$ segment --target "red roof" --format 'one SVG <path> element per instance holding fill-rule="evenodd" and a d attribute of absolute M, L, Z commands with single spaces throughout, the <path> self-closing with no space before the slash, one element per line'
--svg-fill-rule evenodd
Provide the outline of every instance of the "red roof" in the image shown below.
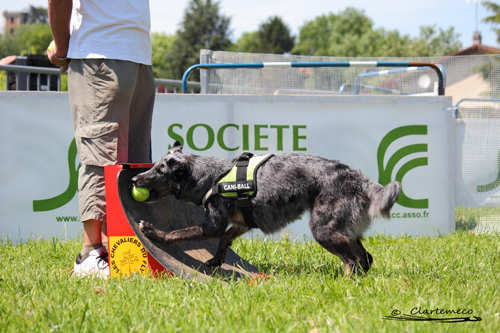
<path fill-rule="evenodd" d="M 455 52 L 448 55 L 449 56 L 468 55 L 489 54 L 500 54 L 500 49 L 479 44 L 477 44 L 470 47 L 469 47 Z"/>

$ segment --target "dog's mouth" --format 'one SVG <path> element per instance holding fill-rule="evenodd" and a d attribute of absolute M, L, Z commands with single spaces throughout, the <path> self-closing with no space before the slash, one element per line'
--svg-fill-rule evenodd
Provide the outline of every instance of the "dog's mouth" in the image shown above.
<path fill-rule="evenodd" d="M 147 199 L 142 202 L 150 202 L 155 201 L 161 197 L 158 190 L 154 188 L 142 187 L 143 188 L 147 188 L 149 191 L 149 195 Z"/>
<path fill-rule="evenodd" d="M 157 190 L 153 188 L 149 188 L 149 196 L 147 200 L 145 201 L 147 202 L 152 201 L 156 201 L 154 200 L 158 199 L 159 195 Z"/>
<path fill-rule="evenodd" d="M 143 202 L 152 202 L 162 198 L 168 195 L 172 194 L 171 190 L 169 187 L 162 184 L 159 185 L 145 180 L 137 177 L 133 177 L 131 182 L 133 187 L 134 186 L 142 188 L 147 188 L 149 191 L 149 197 Z"/>
<path fill-rule="evenodd" d="M 149 201 L 154 201 L 160 198 L 161 197 L 159 191 L 157 189 L 153 188 L 150 189 L 150 194 L 148 199 L 146 200 Z"/>

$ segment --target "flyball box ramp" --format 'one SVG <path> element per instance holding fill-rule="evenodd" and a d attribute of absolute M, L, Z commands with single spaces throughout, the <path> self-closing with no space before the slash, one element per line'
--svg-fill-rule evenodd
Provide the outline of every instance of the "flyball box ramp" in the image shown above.
<path fill-rule="evenodd" d="M 105 168 L 109 247 L 110 276 L 116 276 L 129 275 L 135 273 L 143 274 L 149 271 L 154 273 L 163 272 L 172 275 L 181 276 L 188 279 L 196 278 L 203 281 L 213 278 L 240 278 L 246 276 L 253 277 L 259 270 L 246 262 L 233 251 L 228 249 L 226 262 L 220 267 L 214 269 L 204 264 L 215 255 L 220 239 L 191 242 L 186 242 L 168 245 L 148 239 L 139 228 L 137 223 L 141 220 L 147 221 L 159 229 L 166 231 L 172 231 L 201 224 L 205 217 L 205 212 L 202 208 L 186 202 L 178 200 L 172 195 L 152 202 L 136 202 L 131 195 L 132 184 L 131 179 L 137 174 L 143 172 L 150 168 L 150 164 L 111 165 Z"/>

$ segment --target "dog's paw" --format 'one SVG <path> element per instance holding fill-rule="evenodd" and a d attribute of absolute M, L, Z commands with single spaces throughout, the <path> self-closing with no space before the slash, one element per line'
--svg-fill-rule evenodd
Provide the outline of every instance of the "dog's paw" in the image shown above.
<path fill-rule="evenodd" d="M 211 259 L 204 263 L 210 267 L 217 267 L 221 266 L 224 262 L 222 259 L 215 257 L 214 257 Z"/>
<path fill-rule="evenodd" d="M 141 220 L 138 224 L 139 227 L 145 236 L 149 237 L 155 234 L 155 228 L 149 223 L 145 221 Z"/>

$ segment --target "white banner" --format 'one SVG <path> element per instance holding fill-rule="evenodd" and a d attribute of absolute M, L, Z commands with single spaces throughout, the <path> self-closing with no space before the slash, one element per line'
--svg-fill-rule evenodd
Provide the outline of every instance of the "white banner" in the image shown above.
<path fill-rule="evenodd" d="M 484 119 L 478 119 L 470 118 L 456 120 L 455 130 L 456 172 L 456 205 L 468 207 L 500 205 L 500 120 L 488 118 Z"/>
<path fill-rule="evenodd" d="M 74 153 L 71 161 L 68 161 L 70 146 L 73 140 L 73 128 L 67 93 L 28 92 L 0 92 L 0 131 L 1 135 L 0 146 L 1 164 L 0 185 L 0 230 L 3 236 L 7 236 L 14 242 L 31 238 L 57 236 L 64 239 L 74 237 L 82 228 L 79 218 L 77 191 L 76 184 L 70 184 L 70 174 L 75 172 L 79 163 Z"/>
<path fill-rule="evenodd" d="M 403 194 L 393 209 L 391 220 L 376 221 L 368 233 L 383 232 L 394 234 L 430 235 L 451 232 L 454 227 L 454 189 L 453 120 L 450 98 L 443 97 L 353 96 L 326 97 L 310 96 L 229 96 L 208 95 L 191 98 L 176 96 L 157 99 L 153 123 L 153 151 L 155 159 L 166 153 L 168 146 L 176 140 L 182 141 L 186 153 L 232 158 L 244 151 L 249 151 L 258 154 L 293 152 L 302 152 L 337 160 L 363 172 L 373 180 L 386 183 L 395 179 L 401 180 L 403 187 Z M 308 216 L 289 226 L 292 237 L 298 237 L 303 233 L 311 237 L 308 227 Z"/>
<path fill-rule="evenodd" d="M 258 154 L 296 152 L 312 154 L 339 161 L 360 170 L 373 180 L 383 183 L 396 179 L 402 181 L 403 193 L 392 211 L 392 220 L 375 221 L 369 233 L 382 231 L 393 234 L 432 235 L 438 230 L 442 233 L 451 232 L 454 226 L 454 189 L 453 120 L 451 110 L 451 98 L 443 97 L 351 96 L 257 96 L 189 95 L 157 95 L 152 128 L 153 160 L 167 153 L 168 146 L 176 140 L 182 141 L 186 153 L 232 158 L 246 150 Z M 2 92 L 0 96 L 0 107 L 2 140 L 0 144 L 2 157 L 0 228 L 14 241 L 32 236 L 50 236 L 72 237 L 80 230 L 74 174 L 78 165 L 74 149 L 71 118 L 67 93 L 30 93 Z M 290 226 L 288 230 L 295 239 L 303 233 L 309 237 L 308 216 Z"/>

